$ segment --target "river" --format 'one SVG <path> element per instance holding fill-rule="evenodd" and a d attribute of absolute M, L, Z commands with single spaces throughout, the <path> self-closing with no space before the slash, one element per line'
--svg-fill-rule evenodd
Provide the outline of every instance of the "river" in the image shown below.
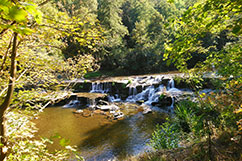
<path fill-rule="evenodd" d="M 37 135 L 43 137 L 49 138 L 54 135 L 58 134 L 62 137 L 70 140 L 70 145 L 76 145 L 78 150 L 83 157 L 87 160 L 103 160 L 114 159 L 123 160 L 129 156 L 136 155 L 149 149 L 148 143 L 152 133 L 154 131 L 156 123 L 163 123 L 167 115 L 164 113 L 158 112 L 154 112 L 144 115 L 140 112 L 133 113 L 132 115 L 127 116 L 122 120 L 116 120 L 108 119 L 107 116 L 100 114 L 95 114 L 89 117 L 83 117 L 82 115 L 73 113 L 74 109 L 69 108 L 55 107 L 50 107 L 45 109 L 38 119 L 35 121 L 39 130 Z M 49 146 L 50 150 L 58 149 L 62 148 L 56 143 Z M 129 106 L 129 104 L 125 104 L 125 106 Z"/>
<path fill-rule="evenodd" d="M 47 107 L 35 122 L 39 130 L 36 136 L 50 138 L 58 133 L 62 137 L 70 140 L 70 145 L 77 145 L 78 152 L 88 161 L 96 160 L 98 161 L 114 159 L 119 160 L 123 160 L 128 157 L 136 155 L 150 149 L 151 148 L 147 145 L 157 124 L 162 124 L 168 116 L 169 113 L 173 111 L 174 104 L 181 99 L 194 98 L 193 90 L 185 88 L 176 89 L 173 77 L 180 76 L 176 74 L 167 74 L 163 75 L 141 76 L 95 81 L 95 82 L 83 80 L 79 80 L 75 82 L 76 86 L 74 95 L 76 98 L 66 105 L 58 107 Z M 106 100 L 111 105 L 105 105 L 105 108 L 101 108 L 96 102 L 98 97 L 102 99 L 107 96 Z M 74 105 L 72 101 L 76 102 L 79 110 L 81 107 L 81 114 L 76 114 L 76 108 L 62 108 L 65 107 L 70 107 Z M 57 143 L 48 146 L 49 150 L 61 149 L 60 145 Z M 121 119 L 115 120 L 114 117 L 108 117 L 111 115 L 115 116 L 115 112 L 125 116 Z M 104 109 L 113 105 L 117 110 L 104 111 Z M 200 92 L 208 92 L 212 90 L 205 90 Z M 85 106 L 81 103 L 85 100 Z M 83 99 L 88 98 L 88 100 Z"/>

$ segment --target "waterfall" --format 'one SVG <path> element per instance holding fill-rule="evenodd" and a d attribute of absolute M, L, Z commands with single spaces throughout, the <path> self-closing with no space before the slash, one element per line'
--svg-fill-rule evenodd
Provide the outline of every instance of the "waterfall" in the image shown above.
<path fill-rule="evenodd" d="M 172 103 L 170 107 L 171 111 L 172 110 L 174 109 L 174 105 L 175 101 L 174 97 L 170 97 L 172 98 Z"/>
<path fill-rule="evenodd" d="M 65 108 L 75 108 L 79 106 L 80 106 L 80 101 L 78 100 L 72 100 L 67 104 L 62 107 Z"/>
<path fill-rule="evenodd" d="M 175 84 L 173 79 L 170 79 L 168 83 L 167 88 L 169 90 L 173 88 L 175 88 Z"/>
<path fill-rule="evenodd" d="M 92 88 L 90 92 L 91 93 L 108 93 L 111 89 L 111 83 L 107 82 L 102 83 L 98 82 L 93 82 L 92 84 Z"/>
<path fill-rule="evenodd" d="M 181 94 L 181 90 L 175 88 L 175 84 L 174 80 L 170 77 L 168 82 L 167 85 L 165 85 L 159 83 L 164 79 L 163 75 L 158 76 L 151 76 L 137 77 L 133 78 L 132 82 L 128 84 L 125 88 L 128 88 L 127 91 L 129 95 L 125 100 L 125 102 L 130 102 L 134 103 L 139 102 L 143 103 L 145 105 L 152 106 L 154 102 L 154 104 L 158 104 L 160 105 L 164 103 L 160 101 L 160 97 L 162 94 L 166 95 L 166 99 L 170 97 L 172 101 L 170 107 L 172 109 L 174 108 L 175 98 Z M 110 82 L 93 82 L 92 85 L 91 93 L 113 93 L 112 88 L 112 83 Z M 119 90 L 117 90 L 117 93 L 113 95 L 108 95 L 108 101 L 111 102 L 118 102 L 122 101 L 121 96 L 123 97 L 122 93 L 118 93 Z M 142 87 L 142 91 L 138 94 L 137 89 L 138 85 Z M 160 84 L 159 86 L 155 88 L 155 84 L 159 84 Z M 94 106 L 96 104 L 90 103 L 90 106 Z M 114 91 L 116 89 L 114 88 L 113 88 Z M 167 106 L 167 104 L 164 105 Z"/>
<path fill-rule="evenodd" d="M 96 107 L 96 103 L 95 99 L 88 99 L 88 103 L 90 108 L 95 108 Z"/>
<path fill-rule="evenodd" d="M 158 102 L 159 101 L 160 93 L 161 92 L 162 92 L 164 87 L 165 86 L 161 85 L 159 87 L 155 89 L 154 87 L 149 90 L 148 100 L 143 104 L 150 105 L 151 105 L 153 101 L 154 102 Z"/>
<path fill-rule="evenodd" d="M 163 91 L 165 87 L 162 85 L 161 85 L 157 88 L 156 88 L 153 86 L 149 86 L 144 90 L 140 93 L 131 95 L 126 99 L 126 102 L 134 102 L 142 100 L 145 101 L 144 104 L 149 105 L 153 104 L 151 103 L 153 102 L 157 102 L 159 101 L 160 93 L 161 92 Z"/>
<path fill-rule="evenodd" d="M 111 102 L 121 102 L 122 101 L 119 95 L 117 94 L 113 95 L 115 96 L 108 96 L 108 101 Z"/>
<path fill-rule="evenodd" d="M 137 90 L 136 87 L 129 87 L 129 95 L 132 95 L 133 96 L 137 94 Z"/>

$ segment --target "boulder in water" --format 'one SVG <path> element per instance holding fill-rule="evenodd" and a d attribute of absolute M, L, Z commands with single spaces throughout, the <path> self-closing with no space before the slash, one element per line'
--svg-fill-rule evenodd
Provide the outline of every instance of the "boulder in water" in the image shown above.
<path fill-rule="evenodd" d="M 143 114 L 147 114 L 152 112 L 151 108 L 145 108 L 143 112 Z"/>
<path fill-rule="evenodd" d="M 101 110 L 106 111 L 110 111 L 108 110 L 113 111 L 119 110 L 119 107 L 113 104 L 114 105 L 107 105 L 97 106 L 97 108 L 99 108 Z"/>
<path fill-rule="evenodd" d="M 158 101 L 159 102 L 152 102 L 151 104 L 152 106 L 163 107 L 171 106 L 172 102 L 172 98 L 168 96 L 163 95 L 163 96 L 160 97 Z"/>
<path fill-rule="evenodd" d="M 123 112 L 118 111 L 113 114 L 114 119 L 119 119 L 124 117 L 124 116 Z"/>
<path fill-rule="evenodd" d="M 93 110 L 94 114 L 103 114 L 105 113 L 101 110 L 99 109 L 94 111 Z"/>
<path fill-rule="evenodd" d="M 144 104 L 140 105 L 143 107 L 143 112 L 141 113 L 146 114 L 153 112 L 152 111 L 150 107 L 150 106 Z"/>
<path fill-rule="evenodd" d="M 98 105 L 109 105 L 109 102 L 103 100 L 99 100 L 97 104 Z"/>
<path fill-rule="evenodd" d="M 144 103 L 146 101 L 142 100 L 139 100 L 135 102 L 140 105 Z"/>
<path fill-rule="evenodd" d="M 75 111 L 72 113 L 79 114 L 84 113 L 82 112 L 84 111 L 80 109 Z"/>

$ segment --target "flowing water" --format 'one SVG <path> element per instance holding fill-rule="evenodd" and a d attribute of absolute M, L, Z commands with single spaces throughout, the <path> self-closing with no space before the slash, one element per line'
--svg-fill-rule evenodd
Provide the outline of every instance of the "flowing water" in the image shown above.
<path fill-rule="evenodd" d="M 82 156 L 87 160 L 105 160 L 114 159 L 123 160 L 127 157 L 143 152 L 149 148 L 147 145 L 155 128 L 156 124 L 164 122 L 167 114 L 159 108 L 152 106 L 152 103 L 159 101 L 159 98 L 163 93 L 170 97 L 172 101 L 167 109 L 173 109 L 175 98 L 181 95 L 185 91 L 175 88 L 175 83 L 171 77 L 167 84 L 161 83 L 164 77 L 165 76 L 151 76 L 132 78 L 134 79 L 130 82 L 126 80 L 122 82 L 130 89 L 126 92 L 129 92 L 128 97 L 122 100 L 119 93 L 111 94 L 112 88 L 112 82 L 93 82 L 89 95 L 96 95 L 96 93 L 104 93 L 108 95 L 109 102 L 118 106 L 125 117 L 121 120 L 115 120 L 111 119 L 106 115 L 102 113 L 93 113 L 89 115 L 74 114 L 75 109 L 71 108 L 53 107 L 45 109 L 44 113 L 41 114 L 39 119 L 35 121 L 39 129 L 38 136 L 47 137 L 51 137 L 57 133 L 66 139 L 69 139 L 71 145 L 76 145 Z M 49 147 L 51 150 L 60 148 L 57 143 Z M 138 92 L 137 87 L 142 85 L 142 91 Z M 97 103 L 93 102 L 90 104 L 94 109 Z M 142 105 L 134 104 L 138 101 L 142 101 Z M 148 115 L 141 112 L 146 108 Z M 78 104 L 78 99 L 74 101 Z M 67 105 L 64 107 L 72 107 Z"/>
<path fill-rule="evenodd" d="M 61 107 L 52 107 L 46 109 L 40 116 L 40 117 L 36 122 L 39 129 L 38 135 L 43 136 L 49 138 L 57 133 L 66 139 L 69 139 L 71 145 L 76 145 L 81 156 L 83 156 L 87 160 L 106 160 L 115 158 L 121 160 L 125 159 L 128 156 L 135 155 L 141 152 L 143 152 L 149 148 L 146 144 L 147 144 L 151 135 L 154 130 L 156 124 L 164 122 L 164 121 L 167 116 L 165 113 L 155 112 L 144 115 L 140 112 L 134 112 L 128 116 L 127 116 L 122 120 L 110 120 L 104 115 L 99 114 L 95 114 L 90 117 L 84 117 L 80 115 L 72 113 L 75 110 L 70 108 L 64 109 Z M 60 148 L 57 143 L 49 147 L 51 150 Z M 126 107 L 130 105 L 125 104 Z"/>

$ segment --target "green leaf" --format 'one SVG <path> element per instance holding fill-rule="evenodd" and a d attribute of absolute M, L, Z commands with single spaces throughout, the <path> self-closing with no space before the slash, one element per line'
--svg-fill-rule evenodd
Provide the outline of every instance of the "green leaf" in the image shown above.
<path fill-rule="evenodd" d="M 9 10 L 9 6 L 12 5 L 8 2 L 10 1 L 5 0 L 1 0 L 0 3 L 0 10 L 3 10 L 1 12 L 5 13 L 6 14 Z"/>
<path fill-rule="evenodd" d="M 43 13 L 38 10 L 37 10 L 34 15 L 35 21 L 39 24 L 43 23 L 42 22 L 42 19 Z"/>
<path fill-rule="evenodd" d="M 70 140 L 62 138 L 59 143 L 61 146 L 67 146 L 70 142 Z"/>
<path fill-rule="evenodd" d="M 14 29 L 16 32 L 21 34 L 22 35 L 28 35 L 34 32 L 33 31 L 33 30 L 24 26 L 20 26 L 18 27 L 15 29 Z"/>
<path fill-rule="evenodd" d="M 16 21 L 17 22 L 23 22 L 27 20 L 27 16 L 28 16 L 27 12 L 22 9 L 21 10 L 18 6 L 14 6 L 10 8 L 9 12 L 9 16 L 11 19 Z"/>
<path fill-rule="evenodd" d="M 239 32 L 241 29 L 242 28 L 238 25 L 237 24 L 234 28 L 233 26 L 232 32 L 235 34 L 239 33 Z"/>

